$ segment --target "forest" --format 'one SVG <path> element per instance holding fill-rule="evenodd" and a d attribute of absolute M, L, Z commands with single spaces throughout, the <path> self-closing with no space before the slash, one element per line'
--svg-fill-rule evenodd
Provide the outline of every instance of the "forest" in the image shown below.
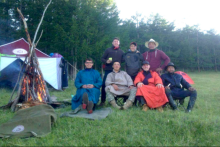
<path fill-rule="evenodd" d="M 59 53 L 70 63 L 80 70 L 84 67 L 84 60 L 88 57 L 94 58 L 95 64 L 95 69 L 102 71 L 102 66 L 101 57 L 105 50 L 110 47 L 114 37 L 120 38 L 120 47 L 125 53 L 129 48 L 130 42 L 136 42 L 138 45 L 138 50 L 142 53 L 148 50 L 145 46 L 145 42 L 152 38 L 160 43 L 158 49 L 164 51 L 179 68 L 179 69 L 193 71 L 205 71 L 212 70 L 216 71 L 220 70 L 220 35 L 213 30 L 206 31 L 200 30 L 198 25 L 194 26 L 189 26 L 187 25 L 183 28 L 177 29 L 174 22 L 169 22 L 159 14 L 135 14 L 130 19 L 124 20 L 120 19 L 117 7 L 113 0 L 53 0 L 52 3 L 48 9 L 40 29 L 44 31 L 37 48 L 48 54 L 53 53 Z M 16 8 L 20 9 L 26 18 L 29 30 L 32 39 L 34 34 L 48 0 L 0 0 L 0 45 L 22 38 L 26 38 L 22 21 L 17 13 Z M 142 16 L 148 16 L 147 18 Z"/>

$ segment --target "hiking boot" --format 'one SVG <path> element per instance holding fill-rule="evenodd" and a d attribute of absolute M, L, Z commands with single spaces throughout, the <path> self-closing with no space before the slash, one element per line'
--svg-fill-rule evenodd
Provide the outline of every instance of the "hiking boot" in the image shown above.
<path fill-rule="evenodd" d="M 186 109 L 185 113 L 191 113 L 192 110 L 188 109 Z"/>
<path fill-rule="evenodd" d="M 89 102 L 88 98 L 88 94 L 85 92 L 82 97 L 83 98 L 83 102 L 82 107 L 83 109 L 87 109 L 85 108 L 87 107 Z"/>
<path fill-rule="evenodd" d="M 114 108 L 121 109 L 121 107 L 117 105 L 115 100 L 111 100 L 113 101 L 110 101 L 110 103 Z"/>
<path fill-rule="evenodd" d="M 129 100 L 128 99 L 122 108 L 122 111 L 124 109 L 125 110 L 132 106 L 133 104 L 133 102 Z"/>
<path fill-rule="evenodd" d="M 145 105 L 144 103 L 142 111 L 145 111 L 146 112 L 149 108 L 146 103 Z"/>
<path fill-rule="evenodd" d="M 162 105 L 161 107 L 156 108 L 158 111 L 162 113 L 163 111 Z"/>
<path fill-rule="evenodd" d="M 93 111 L 94 103 L 91 101 L 88 102 L 87 110 L 89 114 L 93 113 Z"/>
<path fill-rule="evenodd" d="M 101 102 L 98 106 L 99 107 L 104 107 L 105 106 L 105 102 Z"/>

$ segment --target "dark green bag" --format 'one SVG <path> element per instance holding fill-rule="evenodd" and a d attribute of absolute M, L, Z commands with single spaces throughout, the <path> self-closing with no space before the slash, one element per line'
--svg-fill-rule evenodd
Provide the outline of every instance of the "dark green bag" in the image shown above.
<path fill-rule="evenodd" d="M 33 107 L 28 108 L 17 111 L 13 118 L 9 121 L 6 123 L 1 125 L 0 128 L 0 138 L 19 137 L 17 138 L 34 137 L 41 137 L 46 135 L 51 132 L 51 124 L 56 122 L 57 116 L 54 110 L 51 106 L 43 104 L 42 105 L 38 105 Z"/>

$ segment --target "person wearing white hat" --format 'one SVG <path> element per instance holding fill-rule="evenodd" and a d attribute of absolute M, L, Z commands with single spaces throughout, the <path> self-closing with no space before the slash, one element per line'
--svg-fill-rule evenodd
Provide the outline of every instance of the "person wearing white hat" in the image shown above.
<path fill-rule="evenodd" d="M 159 43 L 154 40 L 155 39 L 151 39 L 145 43 L 145 46 L 150 49 L 149 50 L 142 54 L 145 61 L 148 61 L 150 64 L 150 70 L 155 71 L 159 73 L 163 72 L 162 71 L 167 65 L 170 61 L 170 58 L 162 51 L 156 48 L 159 46 Z M 164 64 L 162 66 L 161 64 L 164 60 Z"/>

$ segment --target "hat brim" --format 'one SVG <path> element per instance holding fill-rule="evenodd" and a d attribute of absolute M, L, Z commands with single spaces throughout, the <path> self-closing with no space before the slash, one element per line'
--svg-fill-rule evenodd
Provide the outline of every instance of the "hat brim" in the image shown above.
<path fill-rule="evenodd" d="M 150 42 L 148 40 L 146 43 L 145 41 L 145 45 L 148 49 L 149 48 L 148 45 Z M 156 49 L 159 45 L 159 43 L 155 41 L 156 42 L 151 42 L 154 43 L 155 43 L 156 47 L 155 47 Z"/>

